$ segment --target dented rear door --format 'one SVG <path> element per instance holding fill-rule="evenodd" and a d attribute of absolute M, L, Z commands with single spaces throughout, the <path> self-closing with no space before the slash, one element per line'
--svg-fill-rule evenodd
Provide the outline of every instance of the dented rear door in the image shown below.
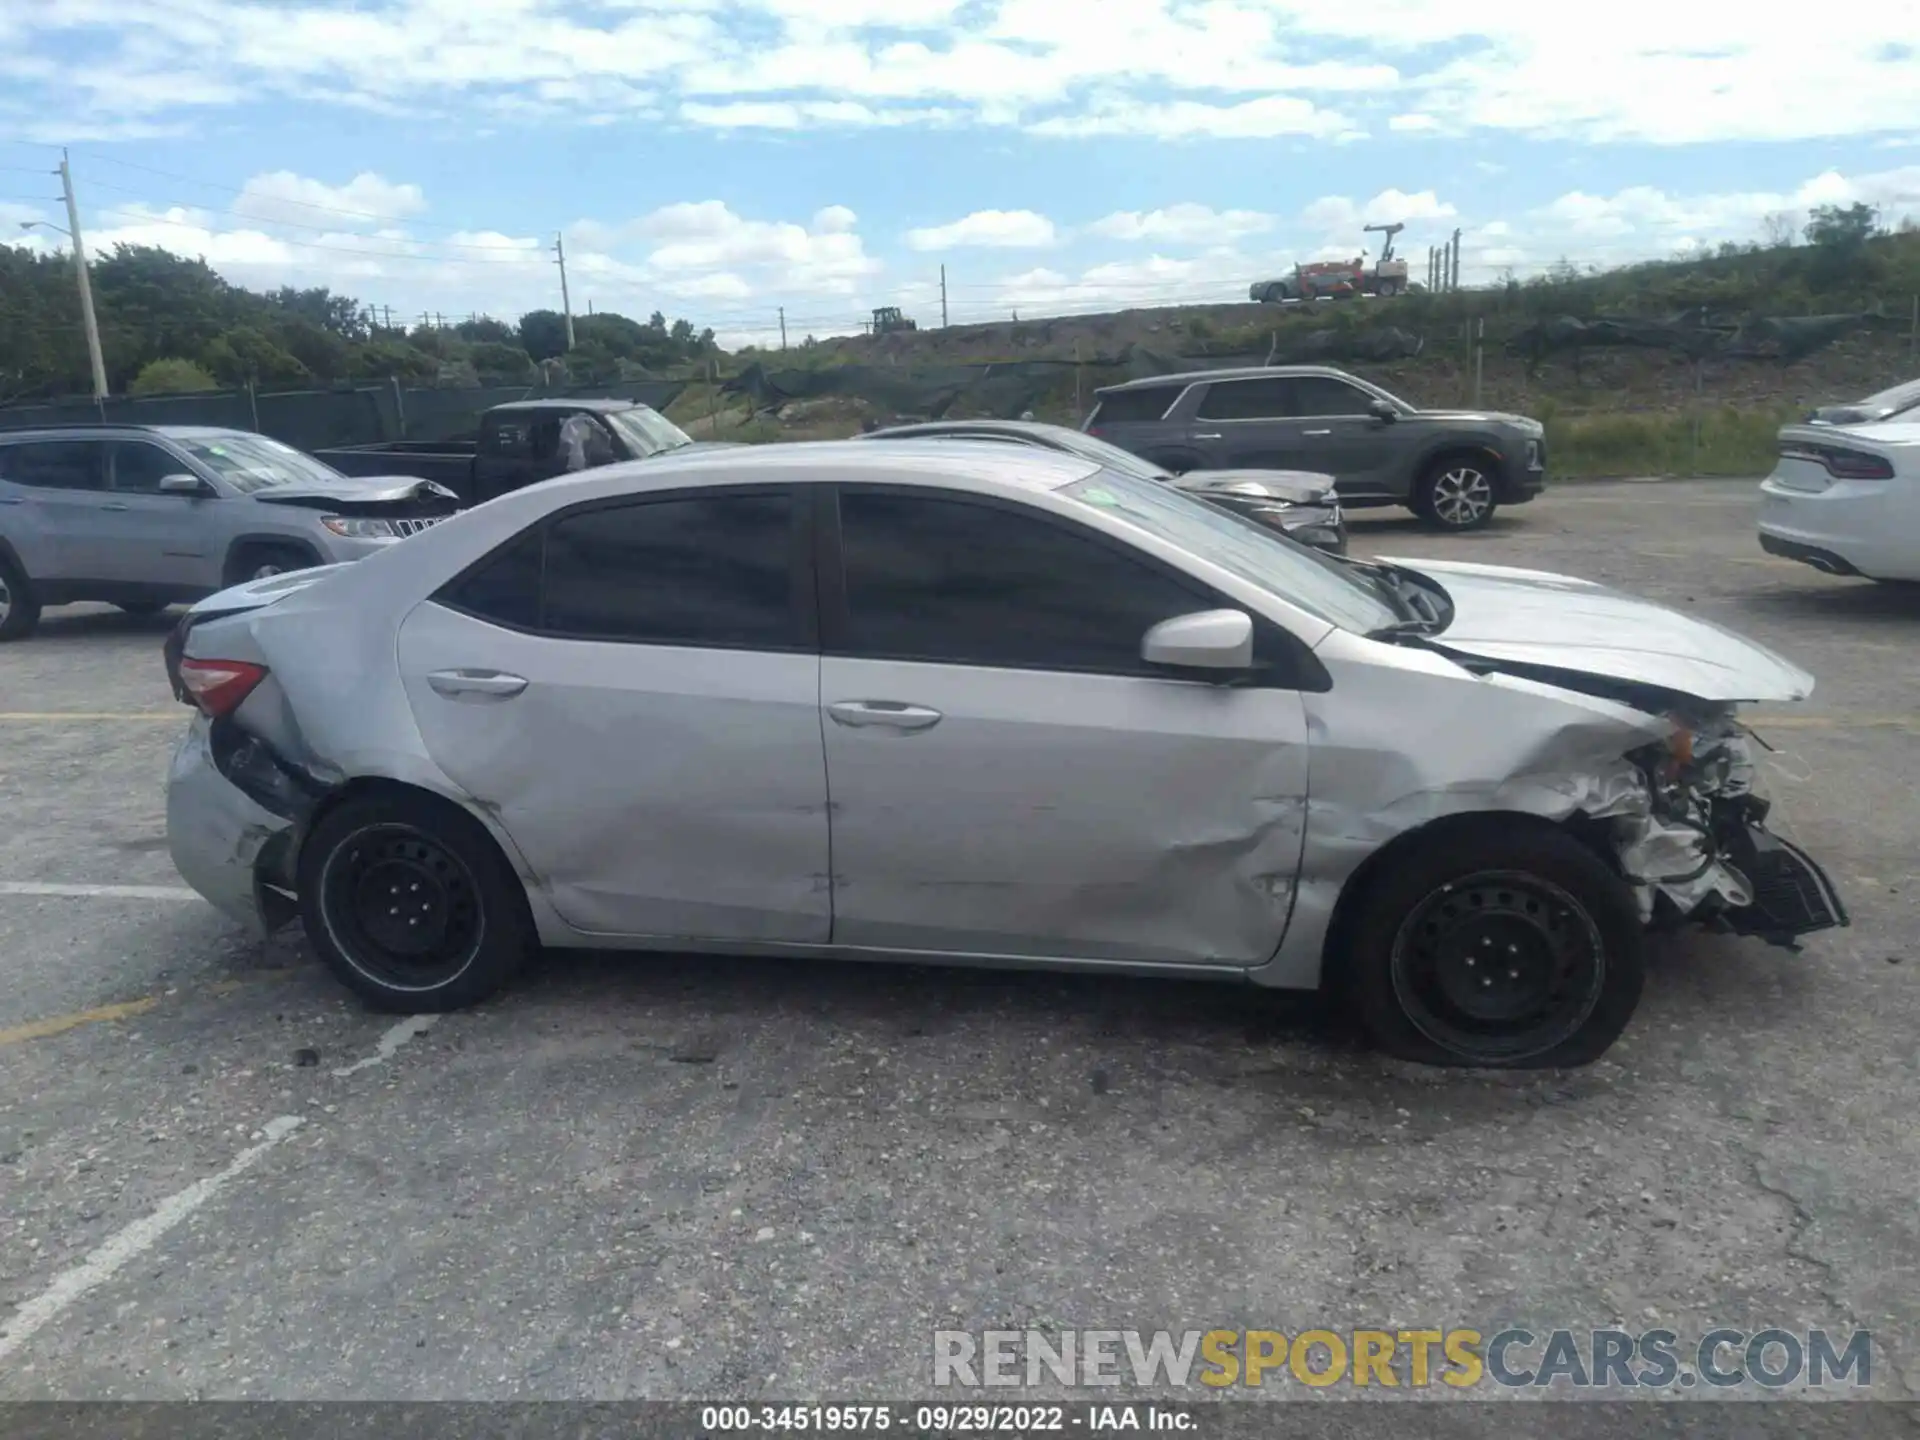
<path fill-rule="evenodd" d="M 815 943 L 828 938 L 826 781 L 818 714 L 818 653 L 811 636 L 811 570 L 787 492 L 765 489 L 668 494 L 579 507 L 528 533 L 408 616 L 399 634 L 399 668 L 428 753 L 453 782 L 499 819 L 565 921 L 583 932 L 612 936 Z"/>

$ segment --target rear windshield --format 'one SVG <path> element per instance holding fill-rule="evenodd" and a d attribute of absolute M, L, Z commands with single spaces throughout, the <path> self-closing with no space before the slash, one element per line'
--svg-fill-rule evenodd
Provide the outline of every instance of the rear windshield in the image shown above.
<path fill-rule="evenodd" d="M 1113 392 L 1100 397 L 1089 422 L 1104 424 L 1157 420 L 1163 417 L 1180 393 L 1182 385 Z"/>

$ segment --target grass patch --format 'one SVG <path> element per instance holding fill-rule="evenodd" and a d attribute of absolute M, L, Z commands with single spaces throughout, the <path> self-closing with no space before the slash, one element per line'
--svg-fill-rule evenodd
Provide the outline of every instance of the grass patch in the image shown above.
<path fill-rule="evenodd" d="M 1794 411 L 1768 408 L 1755 410 L 1721 407 L 1694 414 L 1684 412 L 1554 416 L 1546 421 L 1550 477 L 1567 479 L 1627 476 L 1751 476 L 1767 474 L 1774 464 L 1778 428 L 1797 417 Z"/>

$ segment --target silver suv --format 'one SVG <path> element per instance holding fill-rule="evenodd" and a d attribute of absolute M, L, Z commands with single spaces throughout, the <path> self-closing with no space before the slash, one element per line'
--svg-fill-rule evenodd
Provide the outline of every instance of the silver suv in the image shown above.
<path fill-rule="evenodd" d="M 198 599 L 240 581 L 305 567 L 354 560 L 444 518 L 460 507 L 451 490 L 411 476 L 350 478 L 292 447 L 250 432 L 192 426 L 71 426 L 0 432 L 0 641 L 30 634 L 44 606 L 87 601 L 109 602 L 133 614 L 154 614 L 169 604 Z"/>

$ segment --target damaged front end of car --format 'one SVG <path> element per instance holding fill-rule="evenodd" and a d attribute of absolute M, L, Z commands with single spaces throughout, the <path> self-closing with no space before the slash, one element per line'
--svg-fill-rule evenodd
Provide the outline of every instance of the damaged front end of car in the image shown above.
<path fill-rule="evenodd" d="M 1653 928 L 1667 928 L 1690 920 L 1791 948 L 1801 936 L 1851 923 L 1837 890 L 1821 868 L 1796 846 L 1765 828 L 1771 802 L 1756 792 L 1756 739 L 1730 706 L 1670 711 L 1673 731 L 1666 744 L 1645 747 L 1626 757 L 1641 772 L 1645 805 L 1609 818 L 1611 838 L 1622 870 L 1639 896 L 1643 921 Z"/>

